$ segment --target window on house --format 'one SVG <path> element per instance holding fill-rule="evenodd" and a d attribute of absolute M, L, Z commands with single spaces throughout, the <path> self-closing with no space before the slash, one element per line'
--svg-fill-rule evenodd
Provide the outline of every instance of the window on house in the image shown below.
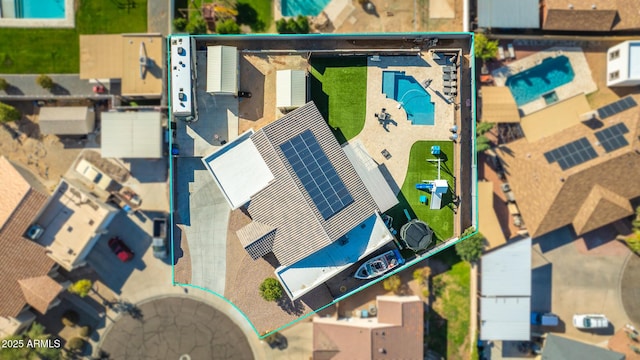
<path fill-rule="evenodd" d="M 620 51 L 618 50 L 616 50 L 612 52 L 609 55 L 609 60 L 613 60 L 617 59 L 620 55 Z"/>
<path fill-rule="evenodd" d="M 609 79 L 610 81 L 617 80 L 619 77 L 619 71 L 615 71 L 611 73 L 609 73 Z"/>

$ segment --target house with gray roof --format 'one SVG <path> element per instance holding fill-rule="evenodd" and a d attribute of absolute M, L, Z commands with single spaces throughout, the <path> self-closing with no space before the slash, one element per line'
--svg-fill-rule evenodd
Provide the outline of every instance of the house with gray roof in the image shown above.
<path fill-rule="evenodd" d="M 254 260 L 272 253 L 280 264 L 275 272 L 289 296 L 295 299 L 317 287 L 336 274 L 392 241 L 393 237 L 379 216 L 389 208 L 379 209 L 378 202 L 392 206 L 396 204 L 376 200 L 335 138 L 313 102 L 309 102 L 256 132 L 250 130 L 202 159 L 232 209 L 244 207 L 253 221 L 236 232 L 244 248 Z M 380 175 L 374 178 L 385 180 Z"/>
<path fill-rule="evenodd" d="M 550 333 L 547 336 L 544 345 L 543 351 L 541 356 L 542 360 L 577 360 L 588 359 L 611 360 L 625 360 L 625 355 L 620 353 L 596 346 L 584 343 Z"/>

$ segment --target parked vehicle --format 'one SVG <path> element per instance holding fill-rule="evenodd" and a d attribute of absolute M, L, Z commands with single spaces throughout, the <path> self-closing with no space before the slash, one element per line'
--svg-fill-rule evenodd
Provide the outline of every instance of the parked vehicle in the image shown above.
<path fill-rule="evenodd" d="M 556 326 L 559 324 L 559 320 L 557 316 L 551 313 L 531 312 L 531 324 L 541 326 Z"/>
<path fill-rule="evenodd" d="M 113 181 L 110 177 L 106 175 L 97 168 L 92 164 L 86 160 L 82 158 L 79 162 L 75 170 L 96 186 L 106 191 Z"/>
<path fill-rule="evenodd" d="M 394 249 L 370 259 L 361 265 L 355 273 L 354 277 L 360 279 L 371 279 L 382 275 L 388 271 L 402 265 L 405 261 L 404 259 L 398 251 Z"/>
<path fill-rule="evenodd" d="M 581 329 L 587 329 L 608 328 L 609 322 L 605 315 L 599 314 L 577 314 L 573 316 L 573 324 L 576 328 Z"/>
<path fill-rule="evenodd" d="M 108 244 L 113 253 L 123 262 L 129 261 L 134 258 L 134 254 L 132 251 L 123 241 L 123 240 L 116 236 L 112 238 L 108 241 Z"/>
<path fill-rule="evenodd" d="M 152 245 L 153 253 L 156 258 L 163 259 L 168 256 L 167 243 L 167 239 L 166 235 L 167 231 L 167 222 L 166 218 L 153 218 L 153 234 Z"/>

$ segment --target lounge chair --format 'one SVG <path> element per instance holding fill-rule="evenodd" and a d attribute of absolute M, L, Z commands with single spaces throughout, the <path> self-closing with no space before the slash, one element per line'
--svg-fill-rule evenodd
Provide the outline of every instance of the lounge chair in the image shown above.
<path fill-rule="evenodd" d="M 516 57 L 514 47 L 512 43 L 510 43 L 507 45 L 510 59 L 515 59 Z"/>
<path fill-rule="evenodd" d="M 504 48 L 502 46 L 498 46 L 498 60 L 502 61 L 505 60 L 505 55 Z"/>
<path fill-rule="evenodd" d="M 456 73 L 456 67 L 454 66 L 444 66 L 444 73 Z"/>
<path fill-rule="evenodd" d="M 455 81 L 444 81 L 444 86 L 447 87 L 456 87 L 457 83 L 457 81 L 453 80 Z"/>
<path fill-rule="evenodd" d="M 446 73 L 444 74 L 443 75 L 443 80 L 446 81 L 457 80 L 457 77 L 455 73 L 448 74 Z"/>

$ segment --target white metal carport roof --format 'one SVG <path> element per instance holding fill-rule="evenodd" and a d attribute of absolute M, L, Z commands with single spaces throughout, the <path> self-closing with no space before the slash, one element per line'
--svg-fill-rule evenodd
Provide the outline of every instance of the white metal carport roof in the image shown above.
<path fill-rule="evenodd" d="M 276 74 L 276 107 L 281 108 L 299 107 L 306 103 L 306 73 L 302 70 L 292 70 L 279 70 Z"/>
<path fill-rule="evenodd" d="M 540 28 L 540 19 L 539 0 L 478 0 L 478 26 L 482 28 L 531 28 L 533 29 Z"/>
<path fill-rule="evenodd" d="M 236 47 L 226 46 L 211 46 L 207 48 L 207 82 L 206 84 L 207 92 L 217 94 L 228 94 L 237 95 L 238 89 L 238 52 Z"/>
<path fill-rule="evenodd" d="M 161 114 L 158 112 L 105 112 L 101 114 L 102 141 L 102 157 L 125 158 L 158 158 L 162 157 L 162 137 Z"/>

